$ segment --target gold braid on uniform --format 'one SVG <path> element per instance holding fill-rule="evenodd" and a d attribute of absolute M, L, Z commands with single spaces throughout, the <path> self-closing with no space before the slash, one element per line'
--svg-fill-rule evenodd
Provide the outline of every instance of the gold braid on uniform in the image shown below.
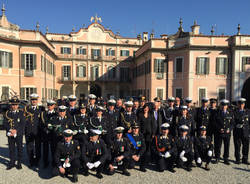
<path fill-rule="evenodd" d="M 42 110 L 41 115 L 41 119 L 44 124 L 45 124 L 44 116 L 44 112 Z"/>
<path fill-rule="evenodd" d="M 32 112 L 27 111 L 27 107 L 26 105 L 24 109 L 26 120 L 30 117 L 31 122 L 33 122 L 34 114 L 30 113 Z"/>
<path fill-rule="evenodd" d="M 14 119 L 10 118 L 8 115 L 8 111 L 9 113 L 8 109 L 5 114 L 6 119 L 7 119 L 9 124 L 10 124 L 12 130 L 13 127 L 13 123 Z"/>
<path fill-rule="evenodd" d="M 121 120 L 129 129 L 131 127 L 131 123 L 125 120 L 124 114 L 122 112 L 121 114 Z"/>

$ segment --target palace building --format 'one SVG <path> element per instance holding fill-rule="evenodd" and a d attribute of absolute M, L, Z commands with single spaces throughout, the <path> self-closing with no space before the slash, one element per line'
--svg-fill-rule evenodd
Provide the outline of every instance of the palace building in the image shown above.
<path fill-rule="evenodd" d="M 14 94 L 19 94 L 21 99 L 29 99 L 29 95 L 34 92 L 38 93 L 41 101 L 51 98 L 59 98 L 66 95 L 74 94 L 81 99 L 91 93 L 108 98 L 112 96 L 121 97 L 133 96 L 143 94 L 150 100 L 157 96 L 165 100 L 168 96 L 191 97 L 194 103 L 199 104 L 202 97 L 214 97 L 219 99 L 226 98 L 234 100 L 241 96 L 245 97 L 250 101 L 250 35 L 240 35 L 240 25 L 236 34 L 231 36 L 221 35 L 214 35 L 213 28 L 210 35 L 204 35 L 200 33 L 200 26 L 195 22 L 190 32 L 184 32 L 181 19 L 177 34 L 171 35 L 163 35 L 159 38 L 155 38 L 154 34 L 145 32 L 134 38 L 126 38 L 101 25 L 102 19 L 96 16 L 91 18 L 91 24 L 87 27 L 82 27 L 77 31 L 73 30 L 69 34 L 51 33 L 47 29 L 44 35 L 40 30 L 38 22 L 35 30 L 24 30 L 8 21 L 5 13 L 6 9 L 3 5 L 0 20 L 0 94 L 1 100 L 5 100 Z"/>

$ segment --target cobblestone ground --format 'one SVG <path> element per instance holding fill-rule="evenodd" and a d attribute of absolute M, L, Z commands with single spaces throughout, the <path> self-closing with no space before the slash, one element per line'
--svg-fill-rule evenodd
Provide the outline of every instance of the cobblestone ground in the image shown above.
<path fill-rule="evenodd" d="M 153 169 L 148 169 L 146 173 L 142 173 L 136 169 L 130 170 L 132 176 L 128 177 L 124 176 L 118 173 L 112 176 L 104 175 L 104 178 L 100 180 L 96 178 L 92 173 L 87 177 L 79 174 L 79 183 L 126 183 L 126 184 L 133 183 L 143 184 L 152 183 L 172 183 L 170 184 L 179 183 L 186 183 L 184 184 L 193 183 L 226 183 L 230 183 L 246 184 L 250 183 L 250 166 L 242 165 L 244 164 L 238 165 L 234 164 L 234 147 L 231 139 L 230 155 L 231 165 L 229 166 L 224 165 L 222 162 L 216 165 L 210 163 L 211 169 L 209 172 L 201 168 L 193 168 L 193 172 L 188 172 L 182 169 L 176 169 L 177 172 L 173 174 L 167 171 L 163 173 L 158 172 Z M 23 169 L 19 171 L 15 168 L 9 171 L 6 171 L 6 165 L 8 162 L 8 156 L 7 139 L 4 131 L 0 131 L 0 184 L 10 183 L 14 184 L 18 183 L 22 184 L 49 183 L 71 183 L 69 179 L 65 178 L 58 177 L 50 178 L 51 174 L 51 168 L 45 169 L 40 168 L 36 171 L 32 170 L 27 167 L 27 159 L 25 150 L 24 149 L 25 156 L 24 160 Z"/>

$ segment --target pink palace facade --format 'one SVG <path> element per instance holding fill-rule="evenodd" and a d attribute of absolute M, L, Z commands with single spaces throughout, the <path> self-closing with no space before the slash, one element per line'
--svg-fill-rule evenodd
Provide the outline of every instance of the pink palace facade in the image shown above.
<path fill-rule="evenodd" d="M 242 96 L 250 100 L 250 35 L 241 35 L 239 24 L 235 35 L 214 35 L 214 29 L 211 30 L 211 35 L 204 35 L 200 33 L 200 27 L 196 22 L 191 27 L 190 32 L 184 32 L 182 25 L 182 19 L 175 35 L 163 35 L 159 38 L 155 38 L 154 34 L 143 33 L 134 38 L 127 38 L 113 32 L 101 24 L 101 19 L 96 16 L 91 18 L 92 22 L 88 27 L 82 27 L 77 31 L 73 30 L 69 34 L 50 33 L 48 29 L 44 35 L 41 31 L 38 23 L 35 30 L 25 30 L 7 20 L 5 7 L 3 5 L 0 20 L 0 94 L 1 100 L 5 100 L 15 93 L 23 99 L 28 99 L 30 94 L 34 92 L 39 93 L 41 103 L 50 98 L 59 98 L 66 95 L 74 94 L 81 99 L 91 93 L 108 98 L 112 95 L 119 97 L 135 96 L 141 94 L 145 95 L 148 100 L 152 100 L 156 95 L 165 100 L 168 96 L 191 97 L 194 103 L 199 104 L 202 97 L 214 97 L 219 99 L 226 98 L 233 101 Z"/>

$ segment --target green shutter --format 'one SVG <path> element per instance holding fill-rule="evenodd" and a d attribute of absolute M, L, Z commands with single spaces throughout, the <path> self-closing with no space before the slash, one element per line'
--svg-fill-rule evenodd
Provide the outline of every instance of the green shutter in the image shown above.
<path fill-rule="evenodd" d="M 106 50 L 106 56 L 110 55 L 109 54 L 108 52 L 110 51 L 107 49 Z"/>
<path fill-rule="evenodd" d="M 2 59 L 3 51 L 0 51 L 0 67 L 2 67 Z"/>
<path fill-rule="evenodd" d="M 200 73 L 199 69 L 200 63 L 200 58 L 197 57 L 196 60 L 196 74 L 199 75 Z"/>
<path fill-rule="evenodd" d="M 21 54 L 21 69 L 25 69 L 25 54 Z"/>
<path fill-rule="evenodd" d="M 83 66 L 83 76 L 86 77 L 86 66 Z"/>
<path fill-rule="evenodd" d="M 76 66 L 76 77 L 79 77 L 79 66 Z"/>
<path fill-rule="evenodd" d="M 78 47 L 77 49 L 77 55 L 81 54 L 80 53 L 80 51 Z"/>
<path fill-rule="evenodd" d="M 64 54 L 63 49 L 63 47 L 61 47 L 61 54 Z"/>
<path fill-rule="evenodd" d="M 9 68 L 12 68 L 13 66 L 13 55 L 10 51 L 9 56 Z"/>
<path fill-rule="evenodd" d="M 25 99 L 25 88 L 21 88 L 20 91 L 20 95 L 21 99 Z"/>
<path fill-rule="evenodd" d="M 33 93 L 37 93 L 37 88 L 33 88 Z"/>
<path fill-rule="evenodd" d="M 68 54 L 71 54 L 71 48 L 68 48 L 68 52 L 69 50 Z"/>
<path fill-rule="evenodd" d="M 34 60 L 33 65 L 33 70 L 36 70 L 36 64 L 37 66 L 36 61 L 36 54 L 33 54 L 33 62 Z"/>
<path fill-rule="evenodd" d="M 225 70 L 225 75 L 229 74 L 228 73 L 229 67 L 228 69 L 229 63 L 229 62 L 228 58 L 225 58 L 225 64 L 224 62 Z"/>
<path fill-rule="evenodd" d="M 219 62 L 220 62 L 219 58 L 216 58 L 216 75 L 219 75 Z"/>
<path fill-rule="evenodd" d="M 210 58 L 207 58 L 206 61 L 206 74 L 209 74 L 210 68 Z"/>
<path fill-rule="evenodd" d="M 63 80 L 64 77 L 64 66 L 61 66 L 61 74 Z"/>
<path fill-rule="evenodd" d="M 69 75 L 68 76 L 70 81 L 71 77 L 71 66 L 68 66 Z"/>
<path fill-rule="evenodd" d="M 123 54 L 122 49 L 120 52 L 120 56 L 124 56 L 121 54 Z"/>
<path fill-rule="evenodd" d="M 154 62 L 154 71 L 156 74 L 157 70 L 157 59 L 155 59 Z"/>

